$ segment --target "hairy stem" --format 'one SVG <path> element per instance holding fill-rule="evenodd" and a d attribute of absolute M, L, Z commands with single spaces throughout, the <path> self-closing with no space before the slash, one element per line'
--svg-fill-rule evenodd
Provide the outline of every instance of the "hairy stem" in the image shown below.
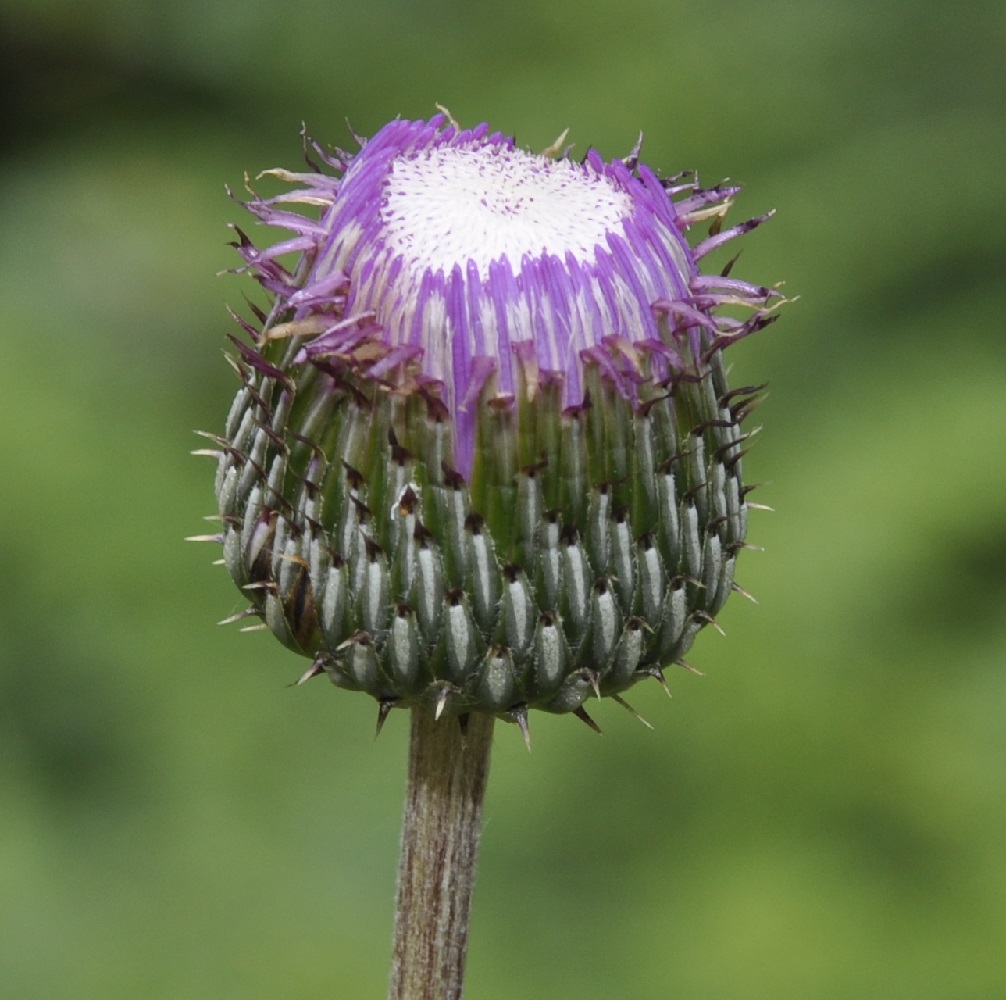
<path fill-rule="evenodd" d="M 453 716 L 435 720 L 433 706 L 423 705 L 412 708 L 409 764 L 401 848 L 393 959 L 389 1000 L 461 1000 L 469 918 L 475 878 L 483 799 L 489 766 L 494 717 L 477 711 L 467 718 L 465 730 Z"/>

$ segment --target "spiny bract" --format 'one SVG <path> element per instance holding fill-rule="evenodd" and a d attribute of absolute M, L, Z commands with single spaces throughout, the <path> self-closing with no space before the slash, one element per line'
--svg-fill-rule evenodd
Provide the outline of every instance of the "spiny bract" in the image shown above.
<path fill-rule="evenodd" d="M 680 659 L 730 595 L 750 505 L 742 476 L 743 422 L 761 387 L 728 387 L 722 350 L 771 321 L 779 293 L 728 277 L 700 275 L 698 260 L 765 219 L 721 229 L 736 187 L 701 189 L 690 175 L 661 180 L 632 154 L 623 161 L 530 154 L 485 125 L 464 132 L 441 114 L 427 122 L 392 121 L 352 156 L 309 146 L 323 162 L 306 172 L 266 171 L 294 188 L 268 200 L 253 196 L 247 207 L 260 222 L 290 231 L 291 237 L 262 251 L 239 229 L 236 248 L 273 303 L 234 340 L 240 386 L 222 436 L 213 436 L 221 532 L 224 563 L 252 605 L 237 617 L 256 616 L 287 646 L 313 659 L 306 676 L 324 672 L 340 687 L 366 691 L 380 702 L 380 714 L 429 698 L 441 713 L 489 712 L 527 726 L 528 708 L 587 716 L 582 703 L 590 696 L 615 696 Z M 683 234 L 702 220 L 711 220 L 710 236 L 691 248 Z"/>

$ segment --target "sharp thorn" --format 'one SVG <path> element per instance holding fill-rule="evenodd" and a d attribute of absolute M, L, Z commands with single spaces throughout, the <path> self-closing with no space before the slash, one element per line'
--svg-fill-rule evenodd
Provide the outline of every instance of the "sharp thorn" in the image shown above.
<path fill-rule="evenodd" d="M 292 687 L 301 685 L 312 678 L 324 672 L 320 657 L 316 657 L 309 668 L 295 681 L 288 686 Z"/>
<path fill-rule="evenodd" d="M 599 675 L 594 671 L 587 668 L 584 672 L 587 679 L 591 685 L 596 697 L 600 700 L 601 698 L 601 694 L 599 688 Z"/>
<path fill-rule="evenodd" d="M 775 512 L 775 508 L 765 504 L 758 503 L 747 501 L 746 505 L 749 509 L 756 510 Z"/>
<path fill-rule="evenodd" d="M 224 456 L 225 452 L 213 449 L 197 449 L 191 451 L 190 454 L 197 457 L 210 457 L 216 459 L 218 459 Z"/>
<path fill-rule="evenodd" d="M 188 536 L 184 538 L 185 541 L 194 542 L 213 542 L 218 544 L 222 544 L 224 540 L 223 534 L 219 533 L 212 534 L 208 534 Z"/>
<path fill-rule="evenodd" d="M 263 622 L 263 623 L 244 627 L 239 631 L 243 632 L 251 632 L 264 631 L 269 629 L 269 624 Z"/>
<path fill-rule="evenodd" d="M 531 740 L 528 722 L 528 710 L 526 705 L 520 705 L 510 710 L 507 714 L 509 719 L 518 725 L 521 731 L 528 752 L 531 752 Z"/>
<path fill-rule="evenodd" d="M 240 365 L 238 361 L 231 355 L 224 353 L 225 360 L 239 379 L 244 385 L 248 385 L 248 373 L 246 369 Z M 236 314 L 232 310 L 228 309 L 232 316 L 236 318 Z M 225 274 L 229 272 L 224 271 L 219 274 Z"/>
<path fill-rule="evenodd" d="M 678 659 L 674 661 L 675 665 L 680 666 L 697 676 L 705 676 L 704 673 L 696 668 L 691 664 L 683 659 Z"/>
<path fill-rule="evenodd" d="M 703 611 L 696 611 L 693 617 L 711 626 L 724 637 L 726 633 L 713 616 Z"/>
<path fill-rule="evenodd" d="M 276 586 L 275 582 L 267 580 L 250 583 L 242 586 L 241 589 L 247 591 L 251 591 L 258 590 L 272 593 L 276 593 Z"/>
<path fill-rule="evenodd" d="M 221 620 L 217 624 L 222 626 L 231 624 L 244 619 L 259 614 L 255 608 L 251 606 Z"/>
<path fill-rule="evenodd" d="M 226 565 L 226 560 L 222 558 L 213 561 L 210 565 L 217 566 L 222 566 Z"/>
<path fill-rule="evenodd" d="M 653 677 L 658 681 L 669 698 L 673 697 L 670 690 L 663 672 L 660 668 L 654 667 L 644 669 L 643 673 Z"/>
<path fill-rule="evenodd" d="M 194 432 L 196 435 L 211 441 L 216 444 L 222 449 L 227 450 L 231 448 L 231 444 L 228 439 L 215 433 L 198 430 Z"/>
<path fill-rule="evenodd" d="M 654 727 L 644 718 L 626 701 L 620 696 L 616 694 L 611 696 L 613 700 L 628 711 L 640 722 L 647 728 L 653 731 Z"/>
<path fill-rule="evenodd" d="M 603 735 L 602 731 L 595 721 L 591 718 L 584 708 L 581 706 L 575 710 L 573 714 L 597 733 Z"/>
<path fill-rule="evenodd" d="M 435 720 L 439 720 L 442 715 L 448 699 L 450 691 L 446 686 L 440 688 L 435 709 Z"/>
<path fill-rule="evenodd" d="M 393 697 L 392 699 L 383 699 L 379 701 L 378 715 L 375 734 L 375 740 L 380 735 L 388 716 L 398 699 Z"/>
<path fill-rule="evenodd" d="M 731 583 L 731 589 L 740 594 L 755 604 L 759 603 L 755 597 L 745 589 L 736 583 Z"/>

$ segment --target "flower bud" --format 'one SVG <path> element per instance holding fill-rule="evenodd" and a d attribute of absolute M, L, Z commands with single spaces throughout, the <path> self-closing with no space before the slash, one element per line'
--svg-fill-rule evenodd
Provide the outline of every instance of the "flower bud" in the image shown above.
<path fill-rule="evenodd" d="M 263 625 L 342 687 L 366 691 L 386 710 L 430 699 L 440 713 L 487 712 L 525 724 L 529 707 L 581 715 L 587 697 L 615 696 L 680 659 L 727 599 L 747 525 L 743 423 L 760 388 L 730 389 L 722 359 L 726 347 L 769 323 L 779 293 L 723 275 L 703 276 L 697 264 L 708 252 L 764 220 L 720 228 L 736 187 L 701 188 L 690 177 L 660 179 L 637 156 L 606 162 L 591 149 L 583 160 L 527 153 L 485 125 L 463 132 L 441 115 L 426 122 L 392 121 L 352 155 L 313 148 L 322 163 L 306 172 L 268 171 L 292 189 L 246 205 L 255 218 L 291 234 L 266 250 L 256 247 L 240 229 L 235 247 L 273 303 L 233 339 L 240 386 L 214 453 L 225 565 Z M 691 247 L 684 234 L 693 224 L 712 219 L 710 236 Z"/>

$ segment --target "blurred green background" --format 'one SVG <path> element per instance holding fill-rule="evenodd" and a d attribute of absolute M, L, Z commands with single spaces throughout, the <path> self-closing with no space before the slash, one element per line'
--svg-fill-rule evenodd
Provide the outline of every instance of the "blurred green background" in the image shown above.
<path fill-rule="evenodd" d="M 385 996 L 408 720 L 396 713 L 375 743 L 373 704 L 320 682 L 288 689 L 305 664 L 268 638 L 213 626 L 242 605 L 208 548 L 182 544 L 213 508 L 210 463 L 189 456 L 195 428 L 220 429 L 235 383 L 220 353 L 250 279 L 214 276 L 234 264 L 226 221 L 248 221 L 223 190 L 262 168 L 300 165 L 300 122 L 322 141 L 347 146 L 394 116 L 428 117 L 440 101 L 468 126 L 484 120 L 540 150 L 568 125 L 577 148 L 624 156 L 643 129 L 646 161 L 668 173 L 695 167 L 709 183 L 727 176 L 746 184 L 734 220 L 778 208 L 778 218 L 746 240 L 737 274 L 801 297 L 770 330 L 732 350 L 736 384 L 771 381 L 748 471 L 775 512 L 757 515 L 739 579 L 761 602 L 732 601 L 722 617 L 729 638 L 704 633 L 691 659 L 708 675 L 669 674 L 674 700 L 644 685 L 631 700 L 657 727 L 653 734 L 608 703 L 593 709 L 604 738 L 568 718 L 537 718 L 531 756 L 511 727 L 498 730 L 469 960 L 469 997 L 983 1000 L 1006 996 L 1006 462 L 1006 367 L 1002 303 L 1006 254 L 1006 7 L 1000 2 L 579 2 L 420 0 L 156 3 L 151 0 L 0 0 L 0 300 L 4 307 L 0 396 L 0 996 L 13 999 L 247 1000 Z"/>

